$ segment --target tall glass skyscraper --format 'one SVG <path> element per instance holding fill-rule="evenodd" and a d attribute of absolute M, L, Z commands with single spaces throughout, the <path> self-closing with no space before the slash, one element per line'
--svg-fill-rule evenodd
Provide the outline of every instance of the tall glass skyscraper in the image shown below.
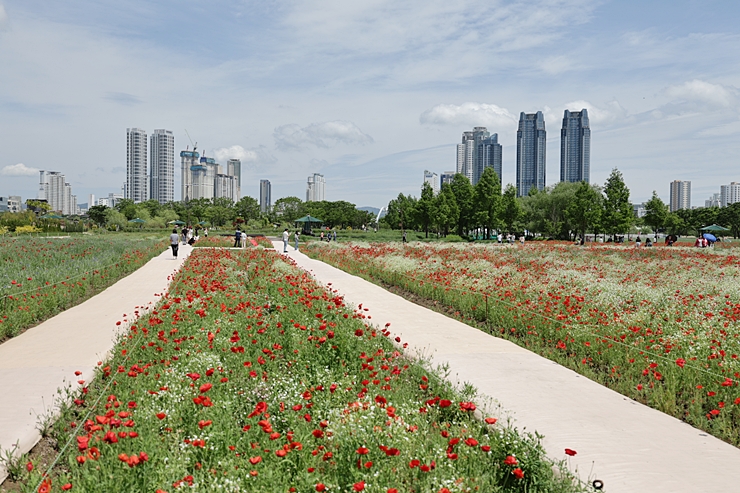
<path fill-rule="evenodd" d="M 486 167 L 492 167 L 498 176 L 500 183 L 502 179 L 502 146 L 498 142 L 498 135 L 495 133 L 481 140 L 478 146 L 477 164 L 478 164 L 476 172 L 477 177 L 476 182 L 479 181 Z"/>
<path fill-rule="evenodd" d="M 536 113 L 530 114 L 521 113 L 517 135 L 517 156 L 516 183 L 518 196 L 527 196 L 531 188 L 544 189 L 546 177 L 546 134 L 544 116 L 540 110 Z"/>
<path fill-rule="evenodd" d="M 161 129 L 155 129 L 150 138 L 150 182 L 149 186 L 150 198 L 158 201 L 162 204 L 174 201 L 174 136 L 172 131 Z"/>
<path fill-rule="evenodd" d="M 264 179 L 260 181 L 260 209 L 263 213 L 267 212 L 271 210 L 271 184 L 269 180 Z"/>
<path fill-rule="evenodd" d="M 584 181 L 588 183 L 590 179 L 590 129 L 587 109 L 583 109 L 579 112 L 571 112 L 565 109 L 561 133 L 561 153 L 560 182 L 577 182 Z"/>

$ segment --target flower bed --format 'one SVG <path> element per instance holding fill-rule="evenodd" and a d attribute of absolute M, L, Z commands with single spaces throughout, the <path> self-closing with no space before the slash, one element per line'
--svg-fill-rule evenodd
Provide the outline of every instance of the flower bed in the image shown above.
<path fill-rule="evenodd" d="M 168 293 L 151 315 L 137 321 L 118 345 L 111 360 L 100 364 L 97 378 L 62 413 L 52 432 L 62 451 L 49 477 L 35 467 L 23 481 L 25 491 L 35 491 L 38 486 L 83 491 L 149 491 L 350 492 L 579 491 L 566 473 L 555 474 L 536 437 L 518 433 L 489 419 L 485 422 L 474 419 L 472 395 L 458 393 L 446 381 L 411 360 L 390 339 L 388 329 L 370 327 L 361 312 L 347 310 L 341 298 L 315 284 L 310 277 L 271 251 L 258 249 L 194 251 Z"/>
<path fill-rule="evenodd" d="M 680 248 L 579 247 L 531 243 L 522 247 L 466 245 L 406 245 L 388 243 L 311 245 L 305 251 L 311 256 L 372 280 L 387 283 L 441 304 L 463 320 L 517 343 L 639 401 L 695 425 L 735 445 L 740 445 L 740 392 L 738 388 L 740 343 L 740 259 L 730 249 L 715 251 Z"/>
<path fill-rule="evenodd" d="M 86 299 L 142 266 L 153 257 L 161 253 L 166 246 L 163 240 L 138 238 L 122 235 L 90 236 L 70 238 L 0 238 L 0 341 L 56 314 L 65 309 Z"/>

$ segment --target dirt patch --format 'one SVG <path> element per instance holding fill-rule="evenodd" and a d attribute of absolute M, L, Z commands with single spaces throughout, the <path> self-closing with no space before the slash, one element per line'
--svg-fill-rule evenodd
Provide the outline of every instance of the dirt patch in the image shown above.
<path fill-rule="evenodd" d="M 38 443 L 22 461 L 19 465 L 22 471 L 21 475 L 17 482 L 8 477 L 0 486 L 0 493 L 18 492 L 23 491 L 23 480 L 28 474 L 26 467 L 27 462 L 33 462 L 35 470 L 46 470 L 54 461 L 58 453 L 56 441 L 49 437 L 44 437 Z"/>

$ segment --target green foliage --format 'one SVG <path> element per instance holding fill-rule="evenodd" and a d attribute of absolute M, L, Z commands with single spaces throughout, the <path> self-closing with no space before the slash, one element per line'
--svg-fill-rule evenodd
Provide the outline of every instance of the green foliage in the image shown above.
<path fill-rule="evenodd" d="M 572 227 L 584 238 L 587 231 L 593 231 L 598 227 L 602 212 L 602 205 L 603 197 L 598 186 L 591 186 L 583 180 L 579 185 L 572 199 L 566 209 L 566 214 Z"/>
<path fill-rule="evenodd" d="M 504 230 L 508 232 L 513 232 L 516 223 L 519 221 L 523 214 L 522 208 L 516 196 L 517 191 L 515 186 L 508 184 L 505 189 L 502 197 L 500 213 L 500 220 L 503 224 Z"/>
<path fill-rule="evenodd" d="M 445 183 L 437 197 L 435 207 L 436 214 L 435 217 L 435 223 L 444 236 L 448 235 L 450 229 L 455 227 L 459 221 L 460 209 L 457 204 L 454 193 L 450 184 Z"/>
<path fill-rule="evenodd" d="M 457 234 L 461 236 L 465 235 L 470 228 L 473 222 L 473 217 L 474 189 L 467 177 L 459 173 L 454 175 L 451 185 L 451 189 L 458 207 L 459 211 L 457 226 Z"/>
<path fill-rule="evenodd" d="M 479 181 L 474 188 L 474 218 L 475 224 L 483 227 L 486 233 L 486 237 L 490 239 L 494 229 L 498 228 L 498 220 L 501 203 L 501 185 L 498 176 L 495 172 L 492 167 L 486 167 Z"/>
<path fill-rule="evenodd" d="M 281 222 L 292 223 L 297 219 L 305 215 L 303 202 L 300 198 L 291 196 L 278 199 L 272 207 L 273 222 Z"/>
<path fill-rule="evenodd" d="M 98 205 L 88 208 L 88 215 L 98 226 L 102 226 L 106 223 L 107 217 L 107 211 L 110 209 L 105 205 Z"/>
<path fill-rule="evenodd" d="M 611 173 L 604 186 L 604 195 L 602 219 L 602 227 L 608 234 L 613 235 L 628 232 L 634 221 L 634 214 L 632 206 L 630 202 L 630 193 L 624 182 L 621 172 L 614 168 Z"/>
<path fill-rule="evenodd" d="M 521 198 L 522 207 L 524 211 L 525 222 L 528 230 L 541 233 L 548 237 L 563 239 L 569 239 L 571 226 L 567 212 L 568 205 L 574 200 L 577 189 L 580 185 L 576 183 L 561 182 L 556 185 Z"/>
<path fill-rule="evenodd" d="M 646 225 L 650 226 L 657 236 L 657 232 L 664 227 L 668 214 L 668 208 L 657 195 L 656 191 L 653 191 L 652 198 L 645 204 L 646 213 L 643 219 Z"/>
<path fill-rule="evenodd" d="M 422 187 L 420 200 L 417 203 L 415 209 L 415 215 L 417 223 L 421 226 L 421 229 L 425 232 L 425 236 L 428 237 L 429 228 L 435 215 L 435 199 L 434 192 L 429 183 L 425 181 Z"/>

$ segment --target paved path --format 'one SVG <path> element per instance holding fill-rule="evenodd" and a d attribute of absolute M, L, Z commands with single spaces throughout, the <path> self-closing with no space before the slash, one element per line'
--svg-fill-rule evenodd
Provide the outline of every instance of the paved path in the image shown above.
<path fill-rule="evenodd" d="M 571 467 L 583 480 L 600 479 L 608 493 L 683 493 L 740 491 L 740 450 L 674 418 L 638 403 L 512 343 L 489 335 L 477 329 L 410 302 L 373 284 L 290 249 L 288 255 L 323 284 L 329 284 L 349 302 L 369 309 L 366 314 L 380 326 L 390 321 L 390 330 L 410 344 L 409 348 L 431 356 L 435 364 L 448 363 L 451 375 L 460 381 L 472 383 L 480 393 L 495 399 L 514 417 L 517 427 L 544 434 L 543 444 L 551 458 L 564 458 L 564 448 L 576 449 L 577 455 L 569 459 Z M 275 248 L 282 253 L 282 242 L 274 242 Z"/>
<path fill-rule="evenodd" d="M 98 361 L 102 361 L 113 347 L 117 336 L 134 318 L 137 311 L 141 313 L 153 306 L 166 291 L 170 281 L 192 250 L 191 246 L 181 245 L 178 259 L 173 259 L 169 249 L 151 260 L 141 268 L 95 296 L 0 345 L 0 449 L 7 450 L 18 444 L 17 454 L 27 453 L 40 439 L 38 428 L 39 418 L 55 414 L 58 409 L 55 402 L 59 394 L 58 389 L 70 386 L 79 387 L 77 380 L 91 380 Z M 0 484 L 6 478 L 6 472 L 0 464 Z M 75 371 L 81 371 L 81 376 L 75 376 Z"/>

